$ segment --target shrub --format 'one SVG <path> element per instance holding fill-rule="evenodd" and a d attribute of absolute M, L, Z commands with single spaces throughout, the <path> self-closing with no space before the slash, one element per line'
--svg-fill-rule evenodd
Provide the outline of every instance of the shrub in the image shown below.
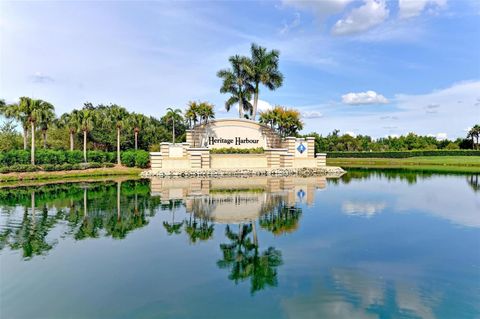
<path fill-rule="evenodd" d="M 139 150 L 135 152 L 135 166 L 137 167 L 144 168 L 148 167 L 150 157 L 148 152 L 141 150 Z"/>
<path fill-rule="evenodd" d="M 0 155 L 0 166 L 9 166 L 17 164 L 30 164 L 30 153 L 29 151 L 21 150 L 11 150 L 13 151 L 3 152 Z"/>
<path fill-rule="evenodd" d="M 61 164 L 65 162 L 66 158 L 65 151 L 47 150 L 38 150 L 35 155 L 36 159 L 36 163 L 41 164 Z"/>
<path fill-rule="evenodd" d="M 135 151 L 126 151 L 122 153 L 121 154 L 121 160 L 122 164 L 128 167 L 134 167 L 135 165 L 135 160 L 136 156 Z"/>
<path fill-rule="evenodd" d="M 70 164 L 78 164 L 83 162 L 84 161 L 83 156 L 83 152 L 78 150 L 75 150 L 71 151 L 65 151 L 66 162 Z"/>
<path fill-rule="evenodd" d="M 230 147 L 231 148 L 215 148 L 210 150 L 211 155 L 212 154 L 259 154 L 264 153 L 264 149 L 262 147 L 256 148 L 250 148 L 242 149 Z"/>
<path fill-rule="evenodd" d="M 6 167 L 1 167 L 0 169 L 0 173 L 20 172 L 30 172 L 37 171 L 39 168 L 37 166 L 29 164 L 17 164 Z"/>
<path fill-rule="evenodd" d="M 88 152 L 87 153 L 87 160 L 89 163 L 92 162 L 102 163 L 107 161 L 107 152 L 99 151 L 90 151 Z"/>
<path fill-rule="evenodd" d="M 92 163 L 88 163 L 88 168 L 101 168 L 103 165 L 101 163 L 95 162 L 90 162 Z"/>
<path fill-rule="evenodd" d="M 480 156 L 480 151 L 476 150 L 428 150 L 424 151 L 416 150 L 414 151 L 397 151 L 375 152 L 327 152 L 327 157 L 332 158 L 403 158 L 423 156 Z"/>

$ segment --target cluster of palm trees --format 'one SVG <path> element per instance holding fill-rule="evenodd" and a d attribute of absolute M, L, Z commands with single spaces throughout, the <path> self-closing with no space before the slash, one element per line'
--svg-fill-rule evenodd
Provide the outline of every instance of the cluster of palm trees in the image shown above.
<path fill-rule="evenodd" d="M 190 101 L 187 106 L 185 114 L 185 119 L 187 122 L 189 128 L 192 128 L 198 124 L 206 124 L 211 119 L 215 119 L 214 105 L 207 102 L 194 101 Z"/>
<path fill-rule="evenodd" d="M 480 125 L 478 124 L 476 124 L 468 131 L 467 138 L 471 138 L 472 140 L 472 147 L 473 149 L 477 149 L 479 148 L 480 130 Z M 475 141 L 476 139 L 476 143 Z"/>
<path fill-rule="evenodd" d="M 299 131 L 303 129 L 303 123 L 300 117 L 301 117 L 300 112 L 294 109 L 289 109 L 285 107 L 279 106 L 275 106 L 273 109 L 265 111 L 260 114 L 259 122 L 268 125 L 273 129 L 278 132 L 280 136 L 284 137 L 289 136 L 295 136 Z"/>
<path fill-rule="evenodd" d="M 256 119 L 259 93 L 261 84 L 271 90 L 275 90 L 283 84 L 283 76 L 279 69 L 279 50 L 271 50 L 269 51 L 265 48 L 253 43 L 251 46 L 251 57 L 236 55 L 229 58 L 231 68 L 218 71 L 217 76 L 224 80 L 220 89 L 220 93 L 228 93 L 231 95 L 225 103 L 226 110 L 229 111 L 233 105 L 238 104 L 239 108 L 239 118 L 245 118 Z M 253 95 L 253 103 L 251 102 Z"/>
<path fill-rule="evenodd" d="M 46 149 L 46 140 L 48 128 L 55 118 L 54 108 L 53 105 L 40 99 L 34 99 L 26 97 L 21 97 L 18 103 L 9 105 L 6 105 L 3 99 L 0 105 L 0 115 L 17 120 L 22 125 L 23 131 L 23 141 L 25 151 L 27 147 L 28 132 L 31 128 L 31 163 L 35 165 L 35 135 L 36 129 L 40 129 L 42 133 L 44 146 Z"/>
<path fill-rule="evenodd" d="M 8 104 L 0 99 L 0 115 L 18 122 L 23 127 L 23 138 L 24 150 L 28 149 L 28 138 L 31 137 L 31 164 L 35 165 L 35 134 L 41 132 L 43 139 L 43 146 L 47 149 L 47 130 L 53 127 L 68 130 L 70 150 L 74 150 L 75 135 L 81 133 L 83 137 L 83 154 L 85 162 L 87 162 L 87 138 L 92 136 L 99 142 L 95 145 L 101 148 L 107 138 L 104 132 L 111 132 L 114 126 L 116 133 L 117 164 L 121 163 L 120 153 L 121 135 L 125 129 L 133 130 L 135 151 L 138 149 L 138 140 L 139 134 L 142 130 L 150 132 L 150 135 L 160 134 L 160 130 L 165 130 L 166 125 L 173 125 L 173 138 L 175 142 L 175 132 L 179 130 L 174 126 L 186 126 L 180 110 L 169 108 L 167 114 L 160 120 L 137 113 L 130 113 L 124 108 L 114 104 L 106 106 L 100 105 L 95 107 L 90 103 L 85 103 L 84 107 L 64 114 L 56 118 L 53 105 L 43 100 L 26 97 L 21 97 L 18 103 Z M 201 108 L 189 106 L 189 110 L 195 110 L 194 121 L 201 119 L 205 121 L 214 117 L 213 106 L 205 102 L 199 103 Z M 92 132 L 95 128 L 96 132 Z"/>

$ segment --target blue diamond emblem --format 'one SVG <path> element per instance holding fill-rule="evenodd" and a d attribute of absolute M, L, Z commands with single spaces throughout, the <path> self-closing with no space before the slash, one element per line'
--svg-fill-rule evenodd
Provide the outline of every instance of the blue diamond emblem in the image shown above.
<path fill-rule="evenodd" d="M 302 144 L 304 143 L 300 143 L 300 144 L 297 148 L 298 151 L 302 154 L 306 149 L 306 147 Z"/>

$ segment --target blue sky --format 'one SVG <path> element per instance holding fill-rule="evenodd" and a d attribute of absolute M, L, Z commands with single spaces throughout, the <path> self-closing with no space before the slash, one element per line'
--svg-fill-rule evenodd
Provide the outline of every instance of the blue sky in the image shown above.
<path fill-rule="evenodd" d="M 227 96 L 219 93 L 220 81 L 216 76 L 217 70 L 228 66 L 227 58 L 234 54 L 248 54 L 251 42 L 280 50 L 280 67 L 285 77 L 284 85 L 276 91 L 262 90 L 260 96 L 262 109 L 278 104 L 301 109 L 306 125 L 304 132 L 316 131 L 324 135 L 336 129 L 353 134 L 367 134 L 377 137 L 414 132 L 452 138 L 465 135 L 465 129 L 480 121 L 480 5 L 475 0 L 334 0 L 312 1 L 285 0 L 281 1 L 238 2 L 226 1 L 137 2 L 115 1 L 93 2 L 0 2 L 0 97 L 13 102 L 21 96 L 31 96 L 44 99 L 54 104 L 58 114 L 81 107 L 84 102 L 121 104 L 130 110 L 160 117 L 168 106 L 183 108 L 189 100 L 206 100 L 215 104 L 218 117 L 236 116 L 225 112 L 223 106 Z"/>

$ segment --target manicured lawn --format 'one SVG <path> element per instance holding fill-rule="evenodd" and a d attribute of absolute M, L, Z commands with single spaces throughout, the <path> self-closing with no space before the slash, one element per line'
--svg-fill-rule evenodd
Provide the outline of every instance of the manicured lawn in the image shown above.
<path fill-rule="evenodd" d="M 0 174 L 0 183 L 7 183 L 24 181 L 45 180 L 62 180 L 84 178 L 92 178 L 106 176 L 138 176 L 145 169 L 137 168 L 115 167 L 113 168 L 104 168 L 80 170 L 63 171 L 45 172 L 42 171 L 38 172 L 30 172 L 16 173 Z"/>
<path fill-rule="evenodd" d="M 395 159 L 383 158 L 327 158 L 327 165 L 338 166 L 345 168 L 351 167 L 374 168 L 399 168 L 413 170 L 438 171 L 451 172 L 480 173 L 480 156 L 431 156 L 427 157 L 416 157 Z"/>

